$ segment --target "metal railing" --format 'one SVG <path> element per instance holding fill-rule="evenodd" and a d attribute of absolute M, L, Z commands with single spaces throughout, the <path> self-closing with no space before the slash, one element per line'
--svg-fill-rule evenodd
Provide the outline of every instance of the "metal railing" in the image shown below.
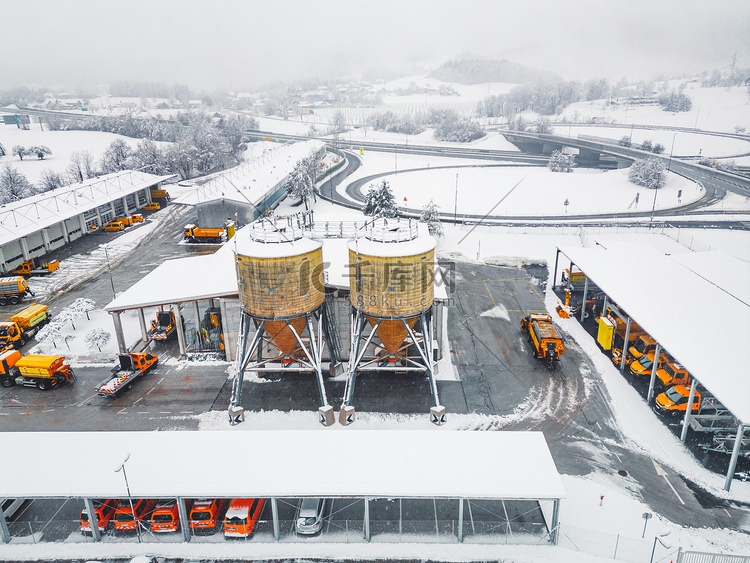
<path fill-rule="evenodd" d="M 680 550 L 678 554 L 677 561 L 676 563 L 750 563 L 750 556 L 743 556 L 714 553 L 709 553 L 693 551 L 684 551 Z"/>

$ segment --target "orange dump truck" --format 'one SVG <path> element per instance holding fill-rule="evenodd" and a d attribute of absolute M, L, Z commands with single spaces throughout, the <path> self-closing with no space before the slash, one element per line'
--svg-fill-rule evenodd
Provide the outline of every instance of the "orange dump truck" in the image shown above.
<path fill-rule="evenodd" d="M 194 224 L 189 224 L 184 227 L 183 236 L 183 241 L 191 243 L 207 243 L 211 244 L 222 243 L 230 239 L 234 236 L 236 226 L 234 221 L 228 221 L 223 228 L 203 228 L 199 227 Z"/>
<path fill-rule="evenodd" d="M 550 316 L 545 314 L 531 314 L 524 317 L 521 322 L 521 331 L 528 331 L 528 337 L 529 341 L 532 345 L 535 357 L 543 359 L 551 366 L 561 358 L 565 349 L 562 337 L 558 333 L 553 324 Z"/>

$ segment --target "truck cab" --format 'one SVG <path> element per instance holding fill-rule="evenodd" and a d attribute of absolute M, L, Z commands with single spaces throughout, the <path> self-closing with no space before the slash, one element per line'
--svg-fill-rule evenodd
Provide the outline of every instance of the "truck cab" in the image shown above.
<path fill-rule="evenodd" d="M 690 392 L 690 387 L 683 385 L 675 385 L 668 388 L 662 393 L 657 396 L 654 405 L 654 411 L 660 415 L 676 415 L 686 413 Z M 691 412 L 696 413 L 700 411 L 701 401 L 701 393 L 696 389 Z"/>
<path fill-rule="evenodd" d="M 657 344 L 649 335 L 644 333 L 639 336 L 634 345 L 629 348 L 628 352 L 634 361 L 640 359 L 643 355 L 656 350 L 655 349 Z"/>
<path fill-rule="evenodd" d="M 656 376 L 658 380 L 665 388 L 673 385 L 687 385 L 690 381 L 690 376 L 687 370 L 680 364 L 676 362 L 663 362 L 659 370 L 657 368 Z"/>
<path fill-rule="evenodd" d="M 651 375 L 654 361 L 654 351 L 656 350 L 644 354 L 638 359 L 633 361 L 630 365 L 630 372 L 634 375 L 641 377 L 646 377 Z M 660 353 L 658 369 L 666 359 L 664 355 Z"/>

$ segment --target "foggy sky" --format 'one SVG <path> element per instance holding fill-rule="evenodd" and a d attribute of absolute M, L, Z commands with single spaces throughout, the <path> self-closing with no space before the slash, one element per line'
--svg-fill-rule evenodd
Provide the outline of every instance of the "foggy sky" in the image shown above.
<path fill-rule="evenodd" d="M 252 89 L 274 81 L 351 76 L 374 70 L 392 70 L 414 74 L 465 54 L 504 59 L 557 73 L 565 79 L 580 80 L 597 77 L 637 80 L 699 72 L 729 65 L 736 51 L 738 67 L 750 67 L 750 2 L 743 0 L 551 0 L 485 0 L 337 0 L 300 1 L 204 0 L 0 0 L 0 89 L 15 86 L 91 86 L 122 80 L 188 84 L 192 89 Z"/>

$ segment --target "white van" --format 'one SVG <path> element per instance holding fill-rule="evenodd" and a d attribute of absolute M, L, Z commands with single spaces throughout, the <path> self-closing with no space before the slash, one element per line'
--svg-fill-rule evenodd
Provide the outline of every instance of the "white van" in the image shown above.
<path fill-rule="evenodd" d="M 320 498 L 305 498 L 302 502 L 299 511 L 298 517 L 296 521 L 296 530 L 298 534 L 307 535 L 312 535 L 317 533 L 322 529 L 324 512 L 325 511 L 326 499 Z"/>

